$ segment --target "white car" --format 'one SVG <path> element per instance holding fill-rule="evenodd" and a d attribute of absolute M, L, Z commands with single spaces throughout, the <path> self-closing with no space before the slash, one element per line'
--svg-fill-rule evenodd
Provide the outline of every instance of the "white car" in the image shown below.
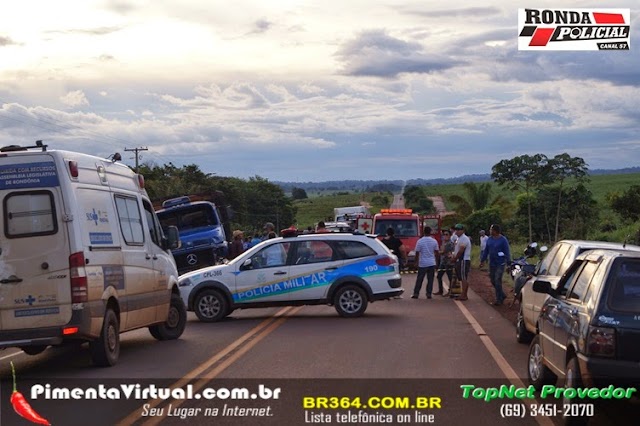
<path fill-rule="evenodd" d="M 578 255 L 588 250 L 597 249 L 620 250 L 640 251 L 640 247 L 634 245 L 596 241 L 570 240 L 564 240 L 556 243 L 538 265 L 532 277 L 526 282 L 521 291 L 520 306 L 516 323 L 516 338 L 519 343 L 529 343 L 537 332 L 539 318 L 542 307 L 549 296 L 547 294 L 533 292 L 532 285 L 537 280 L 549 281 L 555 290 L 560 279 L 568 269 Z"/>
<path fill-rule="evenodd" d="M 179 284 L 181 295 L 188 309 L 195 312 L 200 320 L 206 322 L 218 321 L 230 314 L 234 309 L 290 305 L 309 305 L 324 304 L 333 305 L 342 317 L 357 317 L 364 313 L 369 302 L 394 298 L 403 293 L 397 258 L 374 236 L 370 236 L 342 233 L 323 233 L 271 239 L 262 242 L 226 264 L 202 269 L 180 276 Z"/>

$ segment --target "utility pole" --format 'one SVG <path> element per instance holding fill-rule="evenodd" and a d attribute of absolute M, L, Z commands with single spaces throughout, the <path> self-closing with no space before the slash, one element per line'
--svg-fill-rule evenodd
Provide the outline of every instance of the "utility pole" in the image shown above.
<path fill-rule="evenodd" d="M 125 148 L 124 150 L 127 152 L 134 152 L 135 154 L 135 169 L 136 173 L 138 173 L 139 165 L 139 157 L 138 153 L 142 151 L 148 151 L 148 147 L 141 148 L 143 147 L 137 147 L 131 149 Z"/>

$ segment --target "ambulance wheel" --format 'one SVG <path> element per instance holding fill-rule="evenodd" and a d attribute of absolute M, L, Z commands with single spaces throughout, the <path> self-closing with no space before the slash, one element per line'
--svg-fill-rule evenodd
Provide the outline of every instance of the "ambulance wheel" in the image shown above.
<path fill-rule="evenodd" d="M 120 348 L 119 331 L 119 321 L 114 311 L 109 307 L 105 314 L 100 337 L 90 342 L 89 347 L 92 360 L 95 365 L 105 367 L 112 366 L 116 364 L 119 357 Z"/>
<path fill-rule="evenodd" d="M 149 327 L 149 331 L 153 337 L 160 341 L 167 340 L 174 340 L 179 338 L 184 331 L 187 321 L 187 312 L 183 302 L 180 296 L 176 294 L 171 294 L 170 306 L 167 319 L 164 323 Z"/>
<path fill-rule="evenodd" d="M 362 288 L 356 285 L 350 284 L 341 287 L 335 292 L 333 303 L 338 314 L 343 317 L 358 317 L 364 314 L 368 304 L 367 294 Z"/>
<path fill-rule="evenodd" d="M 39 354 L 46 350 L 48 346 L 44 345 L 36 345 L 32 346 L 28 346 L 22 347 L 20 349 L 28 355 L 34 356 Z"/>
<path fill-rule="evenodd" d="M 194 303 L 194 310 L 199 320 L 203 322 L 215 322 L 219 321 L 228 315 L 229 308 L 228 303 L 224 295 L 216 289 L 203 289 L 196 297 Z"/>

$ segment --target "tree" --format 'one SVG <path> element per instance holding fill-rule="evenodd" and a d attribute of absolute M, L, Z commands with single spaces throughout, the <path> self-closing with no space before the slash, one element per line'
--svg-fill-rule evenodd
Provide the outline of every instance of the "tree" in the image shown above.
<path fill-rule="evenodd" d="M 416 212 L 420 214 L 424 214 L 431 213 L 435 211 L 432 200 L 428 198 L 425 191 L 423 187 L 417 186 L 409 186 L 405 188 L 403 195 L 405 203 L 405 207 L 412 209 Z"/>
<path fill-rule="evenodd" d="M 501 186 L 503 185 L 512 190 L 523 190 L 527 195 L 528 218 L 529 224 L 529 240 L 533 239 L 531 204 L 531 194 L 532 190 L 540 187 L 549 181 L 547 162 L 547 157 L 543 154 L 536 154 L 534 155 L 523 155 L 515 157 L 509 160 L 505 159 L 496 164 L 492 168 L 492 179 Z"/>
<path fill-rule="evenodd" d="M 295 200 L 305 199 L 308 198 L 306 191 L 303 188 L 293 187 L 291 193 L 292 191 L 292 198 Z"/>
<path fill-rule="evenodd" d="M 509 201 L 500 195 L 492 198 L 492 186 L 489 182 L 477 184 L 472 182 L 466 182 L 462 185 L 466 194 L 466 198 L 455 194 L 448 197 L 448 200 L 455 205 L 455 211 L 464 217 L 469 217 L 473 212 L 484 210 L 488 208 L 497 208 L 502 209 L 509 205 Z"/>
<path fill-rule="evenodd" d="M 558 194 L 556 213 L 554 241 L 558 241 L 559 230 L 560 214 L 562 204 L 563 185 L 568 178 L 574 178 L 578 184 L 588 180 L 587 175 L 588 169 L 584 159 L 580 157 L 572 157 L 566 153 L 557 155 L 548 161 L 549 171 L 549 178 L 558 183 L 557 196 Z"/>
<path fill-rule="evenodd" d="M 621 194 L 615 194 L 610 197 L 611 201 L 610 202 L 612 209 L 625 220 L 629 220 L 635 222 L 640 219 L 640 185 L 633 185 Z"/>

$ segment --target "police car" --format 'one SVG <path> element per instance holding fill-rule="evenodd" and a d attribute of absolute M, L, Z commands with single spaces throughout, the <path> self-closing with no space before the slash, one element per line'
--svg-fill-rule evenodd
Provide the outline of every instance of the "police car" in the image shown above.
<path fill-rule="evenodd" d="M 201 321 L 214 322 L 223 319 L 235 309 L 290 305 L 309 305 L 324 304 L 333 305 L 342 317 L 358 317 L 364 313 L 369 302 L 394 298 L 403 293 L 397 258 L 374 236 L 347 234 L 325 233 L 270 239 L 262 242 L 226 264 L 202 269 L 180 276 L 179 286 L 182 297 L 189 311 L 194 311 Z"/>

